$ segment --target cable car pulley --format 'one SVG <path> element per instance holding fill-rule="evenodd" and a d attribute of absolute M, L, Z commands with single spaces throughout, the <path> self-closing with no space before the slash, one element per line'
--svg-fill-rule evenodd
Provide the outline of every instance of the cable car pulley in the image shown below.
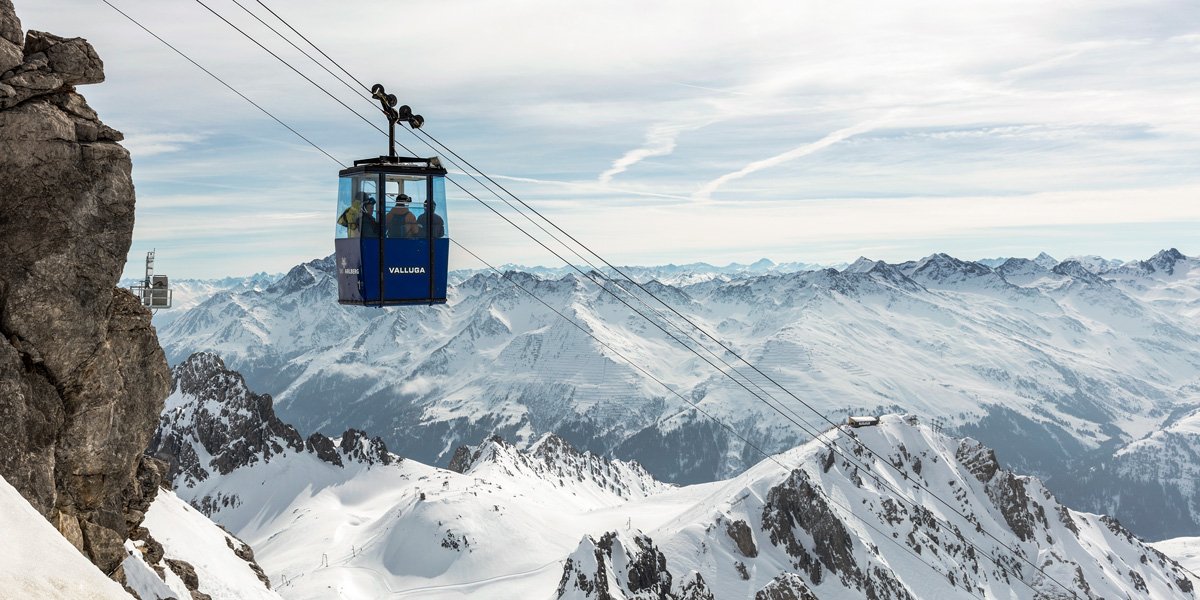
<path fill-rule="evenodd" d="M 387 93 L 383 85 L 375 84 L 371 89 L 372 97 L 377 100 L 389 123 L 388 155 L 355 161 L 354 166 L 340 171 L 339 190 L 335 236 L 335 254 L 340 304 L 376 306 L 445 303 L 449 245 L 445 194 L 445 170 L 437 157 L 423 158 L 401 157 L 396 154 L 395 131 L 398 122 L 418 130 L 425 121 L 407 105 L 400 105 L 395 95 Z"/>

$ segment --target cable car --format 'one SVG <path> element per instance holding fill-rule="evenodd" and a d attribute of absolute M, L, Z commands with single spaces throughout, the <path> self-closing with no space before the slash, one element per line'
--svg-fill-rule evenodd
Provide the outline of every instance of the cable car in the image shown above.
<path fill-rule="evenodd" d="M 879 418 L 874 416 L 849 416 L 847 419 L 847 425 L 853 428 L 858 428 L 862 427 L 875 426 L 879 425 Z"/>
<path fill-rule="evenodd" d="M 403 119 L 415 130 L 423 124 L 423 118 L 413 114 L 408 106 L 396 107 L 396 97 L 385 92 L 383 86 L 376 84 L 371 91 L 389 117 L 389 155 L 355 161 L 353 166 L 340 171 L 335 240 L 335 256 L 340 304 L 371 306 L 438 304 L 446 302 L 449 243 L 445 193 L 445 170 L 437 157 L 427 158 L 399 157 L 395 150 L 395 124 Z"/>
<path fill-rule="evenodd" d="M 129 290 L 139 298 L 144 307 L 149 308 L 153 312 L 158 310 L 171 308 L 172 302 L 172 291 L 169 286 L 169 278 L 165 275 L 154 275 L 155 250 L 147 252 L 145 275 L 142 285 L 132 286 Z"/>

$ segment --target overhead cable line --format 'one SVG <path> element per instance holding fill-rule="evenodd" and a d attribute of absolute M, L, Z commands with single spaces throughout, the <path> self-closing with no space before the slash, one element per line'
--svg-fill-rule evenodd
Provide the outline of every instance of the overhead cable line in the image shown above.
<path fill-rule="evenodd" d="M 524 217 L 557 242 L 592 267 L 594 272 L 612 283 L 635 299 L 644 306 L 650 307 L 643 301 L 620 284 L 603 274 L 602 270 L 552 233 L 547 230 L 522 211 L 514 206 L 494 190 L 483 183 L 470 172 L 474 170 L 494 185 L 502 190 L 528 210 L 536 215 L 575 243 L 600 260 L 611 269 L 615 271 L 693 327 L 717 343 L 723 349 L 734 356 L 804 406 L 816 414 L 834 428 L 839 426 L 814 407 L 803 400 L 726 345 L 713 335 L 692 320 L 675 309 L 641 284 L 605 259 L 589 247 L 564 230 L 544 215 L 529 205 L 502 185 L 497 182 L 480 169 L 443 144 L 426 131 L 415 132 L 410 130 L 410 134 L 420 139 L 420 135 L 426 136 L 445 151 L 470 167 L 470 169 L 459 167 L 463 172 L 506 204 Z M 823 438 L 823 433 L 815 433 L 786 414 L 781 409 L 753 391 L 731 374 L 722 369 L 700 354 L 693 348 L 684 343 L 677 337 L 669 332 L 658 323 L 631 305 L 614 292 L 598 281 L 591 275 L 585 272 L 541 241 L 503 215 L 493 207 L 468 190 L 452 178 L 447 177 L 454 185 L 480 203 L 548 251 L 585 277 L 597 284 L 601 289 L 609 294 L 678 343 L 699 357 L 721 373 L 736 383 L 757 399 L 762 402 L 817 441 L 822 443 L 848 461 L 866 466 L 866 464 L 848 456 L 834 443 L 830 443 Z M 1066 586 L 1048 573 L 1040 566 L 1030 560 L 989 531 L 984 530 L 985 534 L 1003 547 L 1010 553 L 1032 566 L 1050 580 L 1077 598 L 1075 591 Z M 714 356 L 721 362 L 730 368 L 731 372 L 741 376 L 773 400 L 779 402 L 775 398 L 755 382 L 718 356 L 712 351 L 689 335 L 680 327 L 669 320 L 655 309 L 651 309 L 673 327 L 685 336 Z M 262 6 L 315 49 L 323 56 L 332 62 L 349 77 L 361 86 L 366 86 L 315 44 L 262 2 L 262 0 L 255 0 Z M 857 438 L 851 438 L 854 443 L 874 456 L 881 462 L 907 478 L 907 474 L 885 457 L 874 450 Z M 919 482 L 913 481 L 915 485 L 929 494 L 960 517 L 967 523 L 971 523 L 971 519 L 950 503 Z M 906 501 L 914 507 L 918 506 L 915 501 L 907 501 L 905 496 L 894 490 L 901 501 Z M 294 71 L 298 71 L 277 55 L 266 50 Z M 989 554 L 968 541 L 972 545 L 995 563 L 995 559 Z M 424 143 L 435 152 L 439 151 L 426 141 Z M 802 420 L 803 419 L 788 407 L 788 411 Z M 319 88 L 310 78 L 304 78 Z M 413 152 L 402 144 L 407 152 Z M 310 59 L 316 62 L 314 58 L 305 53 Z M 255 40 L 256 45 L 263 46 Z M 330 92 L 321 88 L 326 94 Z M 947 521 L 943 521 L 947 525 L 951 524 Z M 238 29 L 244 35 L 248 34 Z"/>
<path fill-rule="evenodd" d="M 685 344 L 677 337 L 669 332 L 655 321 L 646 316 L 645 314 L 635 308 L 619 296 L 607 288 L 605 285 L 598 282 L 588 274 L 584 272 L 572 263 L 547 246 L 541 241 L 503 215 L 493 207 L 485 202 L 477 196 L 469 191 L 456 181 L 451 178 L 447 177 L 453 183 L 461 190 L 469 195 L 478 202 L 491 210 L 511 225 L 519 230 L 525 235 L 539 244 L 545 249 L 595 283 L 603 290 L 611 295 L 623 304 L 662 331 L 675 341 L 699 357 L 721 373 L 728 377 L 753 396 L 774 410 L 786 419 L 795 425 L 800 429 L 811 436 L 816 440 L 826 445 L 831 451 L 835 452 L 844 458 L 851 462 L 858 462 L 844 454 L 836 444 L 832 445 L 822 439 L 822 434 L 814 433 L 806 427 L 802 425 L 790 417 L 773 404 L 752 391 L 743 383 L 719 367 L 703 356 L 699 354 L 696 350 Z M 332 98 L 348 110 L 366 122 L 375 129 L 381 133 L 384 133 L 383 130 L 376 126 L 356 111 L 351 108 L 327 90 L 305 75 L 285 60 L 269 49 L 264 46 L 264 45 L 241 29 L 200 0 L 195 1 L 200 4 L 227 24 L 246 37 L 295 72 L 303 78 L 309 83 L 323 92 Z M 528 205 L 518 197 L 514 195 L 505 188 L 493 180 L 477 168 L 471 165 L 472 168 L 477 171 L 486 178 L 502 189 L 511 196 L 528 209 L 536 214 L 552 226 L 565 234 L 578 244 L 586 249 L 591 253 L 599 258 L 615 270 L 621 272 L 589 248 L 581 243 L 572 236 L 568 234 L 539 212 Z M 1075 592 L 1069 588 L 1068 588 L 1056 580 L 1041 568 L 1027 559 L 1020 553 L 1015 551 L 1010 547 L 998 538 L 990 533 L 985 531 L 989 537 L 991 537 L 1016 556 L 1030 564 L 1048 578 L 1056 583 L 1061 587 L 1069 592 L 1074 596 Z M 545 230 L 546 229 L 535 222 L 533 223 L 549 235 L 559 243 L 589 264 L 591 263 L 581 256 L 568 245 L 561 241 L 557 237 Z M 943 500 L 927 488 L 918 483 L 916 484 L 924 489 L 944 504 L 949 507 L 968 522 L 970 522 L 969 518 L 968 518 L 944 500 Z M 882 462 L 891 466 L 899 472 L 899 468 L 892 464 L 883 457 L 866 446 L 860 441 L 856 440 L 854 441 L 882 460 Z M 671 307 L 664 302 L 651 292 L 648 291 L 634 280 L 626 275 L 625 278 L 638 285 L 644 292 L 653 297 L 659 302 L 670 308 Z M 463 172 L 479 183 L 498 197 L 500 196 L 495 191 L 483 184 L 468 171 L 463 168 Z M 969 544 L 979 550 L 986 557 L 994 563 L 997 561 L 990 556 L 991 555 L 976 546 L 968 540 L 964 540 Z M 327 54 L 305 37 L 297 32 L 302 38 L 316 49 L 325 57 L 329 58 Z M 908 500 L 901 494 L 896 492 L 897 497 L 903 502 L 907 502 L 915 507 L 918 506 L 915 502 Z M 267 6 L 260 1 L 258 3 L 268 9 L 274 15 L 282 21 L 292 30 L 297 31 L 271 10 Z M 499 198 L 527 219 L 533 222 L 531 218 L 526 215 L 521 211 L 513 206 L 502 198 Z M 626 289 L 615 282 L 612 283 L 616 284 L 621 289 L 645 305 L 644 301 L 642 301 Z M 679 326 L 671 323 L 668 319 L 667 322 L 686 336 L 695 341 L 691 336 L 683 332 Z M 430 136 L 430 138 L 444 148 L 448 152 L 458 157 L 458 155 Z M 721 344 L 729 352 L 733 354 L 745 363 L 750 364 L 734 352 Z M 722 359 L 719 359 L 728 366 L 730 366 L 732 371 L 744 377 L 746 376 L 740 373 L 739 373 L 730 365 Z M 340 69 L 357 82 L 357 80 L 338 64 L 339 69 Z M 672 311 L 691 323 L 691 321 L 676 311 L 672 308 Z M 402 144 L 398 144 L 411 154 L 413 152 L 408 148 Z M 747 381 L 749 381 L 761 390 L 762 388 L 747 377 Z M 604 276 L 599 269 L 592 265 L 596 272 L 602 276 Z M 778 386 L 798 400 L 796 397 L 781 386 Z M 315 59 L 306 53 L 303 54 L 315 62 Z M 821 415 L 828 422 L 837 427 L 833 422 Z M 707 351 L 713 355 L 712 351 L 701 345 Z M 1020 579 L 1020 581 L 1028 586 L 1029 584 Z M 758 369 L 752 365 L 750 366 L 757 371 Z M 799 401 L 807 406 L 809 406 L 801 400 Z M 699 329 L 699 327 L 692 323 L 693 326 Z M 610 282 L 612 279 L 605 276 Z M 808 407 L 816 412 L 815 408 Z M 771 381 L 777 385 L 780 385 L 772 380 Z M 282 35 L 276 31 L 276 35 Z M 245 6 L 241 8 L 245 11 Z M 712 336 L 701 330 L 707 335 Z M 107 0 L 102 0 L 104 1 L 108 4 Z M 434 149 L 435 153 L 438 150 Z M 258 20 L 262 23 L 261 19 Z"/>
<path fill-rule="evenodd" d="M 644 368 L 597 337 L 581 325 L 547 303 L 542 299 L 512 279 L 511 275 L 502 272 L 454 239 L 455 245 L 477 259 L 507 280 L 607 348 L 626 362 L 662 386 L 687 404 L 719 425 L 782 469 L 787 473 L 798 471 L 798 468 L 790 468 L 780 462 L 776 456 L 768 453 L 725 423 L 682 395 Z M 825 500 L 842 508 L 849 515 L 875 532 L 882 538 L 894 544 L 940 575 L 954 582 L 953 574 L 942 571 L 922 557 L 917 552 L 903 544 L 854 512 L 852 508 L 828 495 L 821 486 L 812 488 L 818 491 Z M 258 107 L 258 105 L 190 58 L 166 42 L 160 37 L 106 0 L 101 0 L 151 35 L 212 76 L 248 102 Z M 280 124 L 312 145 L 336 163 L 345 167 L 343 163 L 318 146 L 307 139 L 285 123 L 259 107 Z M 973 589 L 965 590 L 974 597 L 983 600 Z"/>
<path fill-rule="evenodd" d="M 295 33 L 344 73 L 352 80 L 365 90 L 370 92 L 370 88 L 351 74 L 336 61 L 322 50 L 305 36 L 279 15 L 261 0 L 256 0 L 257 3 L 269 12 L 292 31 Z"/>
<path fill-rule="evenodd" d="M 341 77 L 334 73 L 319 61 L 310 55 L 287 37 L 270 25 L 255 13 L 249 9 L 238 0 L 230 0 L 236 5 L 264 26 L 269 29 L 293 48 L 302 54 L 320 67 L 327 73 L 345 85 L 353 92 L 370 103 L 374 104 L 370 97 L 361 92 L 354 86 L 344 81 Z"/>
<path fill-rule="evenodd" d="M 251 99 L 206 68 L 201 65 L 186 54 L 156 34 L 141 23 L 117 7 L 107 0 L 101 0 L 105 4 L 146 32 L 199 69 L 217 81 L 276 122 L 287 129 L 314 148 L 344 168 L 348 166 L 334 157 L 308 138 L 281 120 L 269 111 Z"/>
<path fill-rule="evenodd" d="M 689 399 L 612 346 L 601 340 L 593 333 L 512 278 L 510 273 L 503 272 L 453 239 L 453 243 L 479 261 L 501 277 L 534 299 L 603 346 L 699 412 L 712 420 L 787 473 L 804 472 L 800 467 L 789 468 L 780 461 L 776 455 L 767 452 L 718 418 L 707 412 L 695 402 Z M 819 481 L 812 488 L 828 502 L 841 508 L 850 516 L 909 554 L 949 581 L 954 581 L 953 574 L 941 571 L 912 548 L 905 545 L 891 535 L 887 534 L 864 518 L 859 516 L 852 508 L 828 494 Z M 973 589 L 965 588 L 972 597 L 983 599 Z M 964 587 L 970 584 L 970 580 L 964 579 Z"/>
<path fill-rule="evenodd" d="M 212 8 L 202 0 L 195 0 L 195 2 L 203 7 L 266 52 L 278 60 L 301 77 L 320 90 L 373 128 L 386 135 L 385 131 L 377 125 L 356 111 L 339 98 L 321 86 L 281 57 Z"/>

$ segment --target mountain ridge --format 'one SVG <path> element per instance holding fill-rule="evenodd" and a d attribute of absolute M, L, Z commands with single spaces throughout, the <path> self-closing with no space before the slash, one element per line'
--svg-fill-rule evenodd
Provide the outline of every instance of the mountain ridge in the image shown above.
<path fill-rule="evenodd" d="M 1069 259 L 1047 269 L 1033 261 L 986 266 L 937 254 L 897 266 L 867 259 L 845 269 L 703 279 L 683 286 L 655 281 L 649 287 L 834 421 L 856 413 L 915 411 L 995 446 L 1006 464 L 1049 478 L 1057 492 L 1094 510 L 1111 509 L 1137 530 L 1156 537 L 1170 533 L 1153 525 L 1155 509 L 1101 503 L 1101 495 L 1122 495 L 1134 482 L 1115 475 L 1102 485 L 1082 474 L 1110 461 L 1112 451 L 1165 425 L 1168 413 L 1192 400 L 1185 387 L 1200 378 L 1199 271 L 1196 258 L 1179 261 L 1173 275 L 1142 270 L 1094 272 Z M 660 479 L 684 483 L 725 478 L 748 466 L 743 442 L 686 409 L 671 393 L 644 378 L 610 349 L 618 349 L 752 440 L 778 451 L 804 437 L 704 363 L 578 275 L 552 279 L 515 271 L 508 275 L 581 324 L 598 342 L 561 319 L 495 274 L 477 273 L 453 286 L 450 306 L 416 310 L 356 309 L 328 304 L 334 282 L 321 260 L 305 263 L 277 293 L 249 292 L 213 298 L 162 331 L 172 361 L 194 348 L 216 349 L 257 388 L 273 390 L 281 417 L 330 436 L 348 426 L 377 432 L 394 450 L 428 463 L 445 464 L 459 445 L 497 434 L 524 448 L 549 431 L 595 454 L 638 461 Z M 1200 532 L 1200 513 L 1168 487 L 1156 501 L 1187 514 L 1188 528 Z M 754 386 L 775 390 L 770 382 L 747 370 Z M 287 318 L 288 310 L 314 315 L 304 320 Z M 812 412 L 790 404 L 807 420 Z"/>
<path fill-rule="evenodd" d="M 375 469 L 347 469 L 320 460 L 311 453 L 289 452 L 212 475 L 194 489 L 177 481 L 177 492 L 254 546 L 259 562 L 273 579 L 287 581 L 293 597 L 306 598 L 338 590 L 419 591 L 427 597 L 449 597 L 463 586 L 496 597 L 554 596 L 563 599 L 637 598 L 726 600 L 736 598 L 915 598 L 967 592 L 1027 599 L 1054 597 L 1065 589 L 1102 597 L 1195 597 L 1194 585 L 1180 565 L 1147 546 L 1110 517 L 1075 512 L 1059 504 L 1039 480 L 1003 469 L 992 450 L 974 440 L 947 437 L 914 416 L 887 415 L 875 427 L 830 430 L 825 441 L 813 441 L 760 462 L 733 479 L 681 487 L 661 485 L 639 469 L 582 452 L 550 433 L 525 450 L 495 437 L 456 450 L 451 470 L 435 469 L 410 460 Z M 298 539 L 318 542 L 322 567 L 312 570 L 313 551 Z M 204 499 L 216 496 L 245 499 L 215 506 Z M 519 536 L 523 553 L 511 554 L 513 536 Z M 931 501 L 930 493 L 954 503 L 950 508 Z M 831 453 L 827 443 L 842 448 L 843 455 Z"/>

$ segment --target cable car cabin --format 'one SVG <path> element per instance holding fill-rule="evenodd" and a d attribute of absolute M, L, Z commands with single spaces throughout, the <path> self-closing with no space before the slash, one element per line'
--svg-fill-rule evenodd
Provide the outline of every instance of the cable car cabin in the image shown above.
<path fill-rule="evenodd" d="M 446 303 L 449 243 L 445 193 L 445 170 L 436 158 L 381 157 L 355 162 L 354 166 L 341 171 L 335 233 L 335 254 L 340 304 L 376 306 Z"/>
<path fill-rule="evenodd" d="M 172 291 L 169 286 L 169 278 L 165 275 L 154 275 L 155 250 L 147 252 L 145 276 L 141 285 L 132 286 L 129 290 L 138 297 L 144 307 L 154 310 L 172 308 Z"/>
<path fill-rule="evenodd" d="M 879 418 L 872 416 L 850 416 L 847 420 L 847 425 L 853 428 L 856 428 L 870 426 L 875 426 L 879 424 Z"/>
<path fill-rule="evenodd" d="M 167 309 L 171 308 L 172 300 L 172 291 L 169 287 L 168 282 L 168 277 L 163 275 L 155 275 L 150 278 L 151 280 L 149 285 L 144 285 L 134 286 L 130 288 L 133 293 L 138 296 L 142 303 L 145 307 L 153 310 L 158 309 Z"/>

